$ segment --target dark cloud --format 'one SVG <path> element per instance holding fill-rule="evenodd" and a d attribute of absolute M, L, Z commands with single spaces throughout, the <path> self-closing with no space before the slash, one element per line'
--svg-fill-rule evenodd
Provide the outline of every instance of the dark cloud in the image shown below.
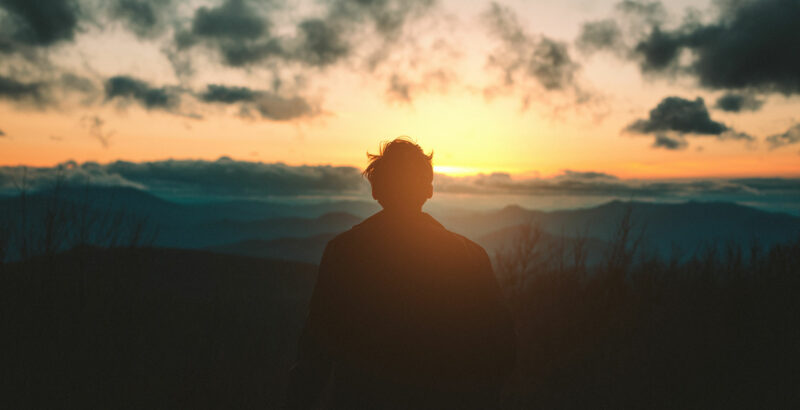
<path fill-rule="evenodd" d="M 284 120 L 319 114 L 319 108 L 305 98 L 293 94 L 306 88 L 307 68 L 323 68 L 335 65 L 352 56 L 355 47 L 365 47 L 360 55 L 373 71 L 380 58 L 375 57 L 397 45 L 407 23 L 424 14 L 433 6 L 435 0 L 320 0 L 319 6 L 280 24 L 281 30 L 275 29 L 273 19 L 286 17 L 283 2 L 268 0 L 220 0 L 199 6 L 170 0 L 112 0 L 105 2 L 90 0 L 0 0 L 0 53 L 25 52 L 0 62 L 0 97 L 16 104 L 50 107 L 90 106 L 102 101 L 114 100 L 136 104 L 151 110 L 159 109 L 177 113 L 185 90 L 175 87 L 155 86 L 133 76 L 121 75 L 102 80 L 85 77 L 66 71 L 51 61 L 52 53 L 34 48 L 72 41 L 83 26 L 105 30 L 109 24 L 120 24 L 141 38 L 151 39 L 169 32 L 161 48 L 185 85 L 196 67 L 197 51 L 212 51 L 226 66 L 250 68 L 259 65 L 272 72 L 276 78 L 295 78 L 292 87 L 274 87 L 272 92 L 254 90 L 250 96 L 233 102 L 243 105 L 240 114 L 278 120 Z M 412 80 L 414 93 L 433 87 L 428 73 L 415 72 Z M 209 91 L 203 94 L 204 101 L 219 103 L 227 102 Z M 376 47 L 381 53 L 372 52 L 366 47 Z M 284 23 L 295 24 L 294 30 Z M 388 78 L 384 72 L 377 75 Z"/>
<path fill-rule="evenodd" d="M 44 47 L 53 45 L 59 42 L 73 40 L 78 28 L 80 10 L 76 1 L 68 0 L 0 0 L 0 8 L 6 13 L 0 13 L 0 43 L 4 43 L 6 51 L 14 50 L 20 46 L 39 46 Z"/>
<path fill-rule="evenodd" d="M 88 78 L 68 72 L 55 72 L 44 80 L 34 81 L 25 81 L 12 77 L 0 75 L 0 99 L 7 100 L 18 106 L 43 110 L 54 108 L 70 108 L 76 106 L 88 106 L 96 101 L 99 93 L 94 81 Z"/>
<path fill-rule="evenodd" d="M 284 39 L 286 53 L 285 58 L 315 67 L 323 67 L 335 64 L 355 55 L 354 50 L 360 46 L 373 45 L 374 49 L 363 48 L 361 53 L 369 70 L 373 71 L 384 63 L 393 64 L 388 57 L 399 48 L 409 45 L 402 41 L 408 23 L 420 20 L 430 12 L 436 4 L 436 0 L 320 0 L 327 10 L 318 18 L 304 19 L 297 26 L 298 38 L 292 39 Z"/>
<path fill-rule="evenodd" d="M 94 82 L 90 78 L 75 74 L 73 73 L 65 72 L 60 75 L 59 82 L 60 86 L 66 89 L 77 91 L 84 94 L 89 95 L 93 94 L 97 92 L 97 88 Z"/>
<path fill-rule="evenodd" d="M 0 137 L 6 137 L 6 133 L 2 130 L 0 130 Z"/>
<path fill-rule="evenodd" d="M 284 121 L 316 115 L 319 111 L 313 107 L 303 98 L 295 96 L 287 98 L 271 93 L 263 93 L 250 105 L 242 105 L 242 113 L 250 116 L 251 110 L 255 110 L 262 118 L 278 121 Z"/>
<path fill-rule="evenodd" d="M 333 64 L 349 54 L 350 50 L 350 46 L 341 36 L 339 29 L 333 26 L 330 22 L 320 19 L 309 19 L 301 22 L 298 26 L 301 36 L 301 45 L 298 50 L 298 58 L 309 65 L 322 67 Z"/>
<path fill-rule="evenodd" d="M 581 28 L 581 32 L 576 42 L 577 47 L 582 51 L 588 53 L 592 53 L 601 50 L 615 50 L 620 51 L 624 50 L 624 45 L 623 34 L 620 27 L 616 21 L 612 19 L 607 19 L 598 21 L 584 23 Z"/>
<path fill-rule="evenodd" d="M 278 40 L 270 38 L 262 42 L 227 42 L 220 44 L 220 52 L 226 64 L 233 67 L 242 67 L 263 61 L 267 58 L 277 56 L 284 54 L 282 47 Z"/>
<path fill-rule="evenodd" d="M 326 67 L 337 63 L 350 56 L 354 43 L 363 43 L 364 29 L 371 25 L 386 47 L 398 38 L 406 22 L 413 16 L 423 12 L 432 6 L 433 1 L 427 0 L 402 1 L 398 0 L 338 0 L 322 1 L 324 10 L 321 16 L 301 19 L 297 25 L 295 35 L 279 35 L 271 31 L 273 25 L 269 15 L 260 11 L 265 8 L 271 10 L 269 2 L 260 4 L 258 9 L 245 0 L 228 0 L 217 7 L 202 7 L 196 10 L 189 29 L 178 31 L 175 37 L 176 50 L 185 50 L 199 44 L 216 49 L 226 65 L 237 67 L 242 67 L 269 60 L 281 63 L 299 63 L 311 67 Z"/>
<path fill-rule="evenodd" d="M 258 94 L 258 92 L 245 87 L 232 87 L 214 84 L 209 84 L 206 91 L 198 96 L 202 101 L 209 102 L 229 103 L 248 102 L 255 100 Z"/>
<path fill-rule="evenodd" d="M 205 92 L 198 95 L 199 100 L 210 103 L 240 104 L 240 114 L 247 116 L 259 115 L 263 118 L 278 121 L 284 121 L 313 116 L 319 113 L 318 109 L 313 106 L 305 99 L 299 96 L 285 97 L 269 91 L 255 90 L 244 87 L 232 87 L 215 84 L 209 84 Z"/>
<path fill-rule="evenodd" d="M 268 22 L 260 17 L 244 0 L 228 0 L 220 6 L 215 8 L 201 7 L 196 10 L 192 24 L 192 33 L 203 37 L 220 38 L 236 40 L 248 40 L 257 39 L 267 32 Z"/>
<path fill-rule="evenodd" d="M 666 10 L 659 1 L 643 1 L 623 0 L 616 5 L 614 17 L 584 23 L 576 42 L 577 47 L 582 51 L 590 54 L 601 50 L 610 52 L 622 58 L 630 58 L 635 44 L 631 44 L 632 38 L 637 41 L 651 31 L 663 25 L 667 17 Z M 659 38 L 659 46 L 653 46 L 654 50 L 643 50 L 655 54 L 660 54 L 658 48 L 670 48 L 664 44 L 663 39 Z"/>
<path fill-rule="evenodd" d="M 133 32 L 140 37 L 147 38 L 164 32 L 168 25 L 166 20 L 173 11 L 173 0 L 114 0 L 110 6 L 110 13 L 112 18 L 120 20 Z"/>
<path fill-rule="evenodd" d="M 800 0 L 761 0 L 757 1 L 722 1 L 714 3 L 719 7 L 717 18 L 705 24 L 698 18 L 687 18 L 684 24 L 672 29 L 666 28 L 663 7 L 657 2 L 646 3 L 627 1 L 620 3 L 618 10 L 637 16 L 641 30 L 632 30 L 631 37 L 624 46 L 614 37 L 602 37 L 607 34 L 611 23 L 587 23 L 581 36 L 591 48 L 606 48 L 619 53 L 619 47 L 627 48 L 622 54 L 639 61 L 643 72 L 670 74 L 682 73 L 695 76 L 703 87 L 710 89 L 757 90 L 782 93 L 787 95 L 800 93 L 800 53 L 795 52 L 800 48 L 800 37 L 797 32 L 797 23 L 800 19 Z M 626 23 L 626 17 L 621 17 L 616 21 Z"/>
<path fill-rule="evenodd" d="M 38 82 L 30 82 L 28 83 L 19 81 L 13 78 L 0 75 L 0 99 L 5 99 L 17 102 L 21 102 L 32 103 L 36 105 L 43 105 L 48 101 L 45 84 Z"/>
<path fill-rule="evenodd" d="M 723 95 L 716 100 L 715 108 L 730 112 L 753 111 L 759 110 L 763 105 L 765 101 L 757 99 L 754 95 L 750 94 L 734 93 L 730 92 Z"/>
<path fill-rule="evenodd" d="M 715 24 L 695 28 L 686 35 L 685 46 L 693 51 L 698 56 L 692 67 L 703 85 L 712 88 L 739 88 L 750 87 L 776 90 L 785 94 L 800 93 L 800 53 L 795 52 L 800 48 L 800 37 L 797 30 L 797 23 L 800 19 L 800 0 L 762 0 L 752 1 L 731 2 L 731 10 L 726 10 L 721 21 Z"/>
<path fill-rule="evenodd" d="M 180 102 L 180 96 L 175 92 L 165 87 L 156 88 L 151 86 L 145 82 L 135 78 L 127 76 L 115 76 L 106 80 L 105 85 L 105 97 L 107 101 L 116 98 L 129 101 L 134 101 L 148 109 L 156 109 L 173 110 Z"/>
<path fill-rule="evenodd" d="M 774 149 L 793 144 L 800 143 L 800 124 L 796 124 L 789 128 L 786 132 L 779 134 L 772 135 L 767 137 L 766 140 L 771 149 Z"/>
<path fill-rule="evenodd" d="M 386 40 L 393 41 L 399 37 L 406 23 L 411 19 L 428 12 L 435 3 L 435 0 L 324 0 L 328 5 L 328 20 L 344 25 L 351 26 L 367 23 L 371 24 L 374 30 Z"/>
<path fill-rule="evenodd" d="M 634 49 L 634 53 L 640 57 L 642 70 L 646 72 L 653 72 L 666 71 L 673 67 L 683 46 L 685 40 L 682 34 L 665 31 L 661 30 L 657 25 L 652 30 L 647 38 L 637 44 Z"/>
<path fill-rule="evenodd" d="M 338 21 L 318 18 L 304 19 L 297 26 L 297 37 L 273 36 L 270 31 L 271 23 L 267 16 L 260 15 L 252 6 L 242 0 L 229 0 L 215 8 L 202 7 L 195 12 L 190 31 L 179 33 L 176 39 L 179 49 L 185 49 L 201 42 L 216 48 L 228 66 L 239 67 L 257 63 L 269 58 L 274 58 L 283 62 L 291 62 L 298 61 L 309 66 L 322 67 L 334 64 L 349 54 L 350 47 L 347 41 L 342 37 L 344 29 Z"/>
<path fill-rule="evenodd" d="M 638 119 L 626 127 L 625 131 L 641 134 L 651 134 L 655 135 L 654 147 L 673 149 L 681 149 L 687 146 L 684 136 L 688 135 L 713 136 L 720 140 L 737 140 L 754 141 L 753 137 L 747 134 L 736 132 L 723 123 L 712 120 L 703 99 L 698 97 L 693 101 L 679 97 L 672 96 L 664 98 L 654 109 L 650 110 L 648 119 Z"/>
<path fill-rule="evenodd" d="M 263 60 L 269 57 L 283 54 L 282 46 L 277 38 L 272 37 L 270 31 L 271 23 L 268 18 L 248 2 L 241 0 L 228 0 L 216 7 L 200 7 L 195 12 L 188 29 L 176 31 L 174 41 L 177 52 L 184 51 L 197 45 L 204 45 L 217 51 L 225 64 L 234 67 L 243 67 Z M 176 59 L 178 55 L 173 55 L 171 59 Z"/>
<path fill-rule="evenodd" d="M 671 96 L 663 99 L 655 108 L 650 111 L 648 119 L 640 119 L 629 125 L 627 130 L 644 134 L 667 131 L 673 131 L 683 134 L 687 133 L 711 135 L 718 135 L 730 129 L 725 124 L 712 120 L 702 98 L 698 97 L 693 101 L 679 97 Z"/>
<path fill-rule="evenodd" d="M 656 133 L 653 145 L 654 148 L 663 148 L 669 150 L 680 150 L 684 149 L 688 147 L 688 143 L 684 137 L 679 135 L 677 136 L 672 136 L 660 133 Z"/>
<path fill-rule="evenodd" d="M 667 13 L 664 7 L 660 1 L 647 1 L 623 0 L 616 5 L 616 10 L 621 13 L 624 18 L 629 19 L 629 23 L 640 23 L 654 25 L 663 24 L 667 17 Z"/>

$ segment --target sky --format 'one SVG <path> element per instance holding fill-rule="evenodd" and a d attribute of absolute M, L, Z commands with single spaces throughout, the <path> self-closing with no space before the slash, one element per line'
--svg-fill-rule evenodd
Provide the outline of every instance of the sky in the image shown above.
<path fill-rule="evenodd" d="M 439 190 L 504 186 L 501 192 L 527 195 L 548 185 L 605 180 L 636 189 L 661 181 L 686 187 L 706 180 L 745 192 L 761 191 L 746 179 L 780 180 L 792 190 L 800 191 L 800 47 L 800 0 L 630 1 L 565 0 L 560 2 L 413 0 L 325 0 L 303 1 L 259 0 L 52 0 L 48 1 L 0 0 L 0 185 L 8 186 L 22 165 L 39 169 L 39 175 L 58 167 L 107 182 L 149 187 L 155 185 L 119 172 L 119 164 L 166 170 L 190 165 L 229 172 L 222 164 L 239 163 L 242 168 L 301 174 L 311 170 L 319 177 L 331 169 L 349 175 L 366 165 L 366 151 L 376 152 L 380 142 L 406 134 L 433 152 Z M 158 183 L 191 178 L 169 175 Z"/>

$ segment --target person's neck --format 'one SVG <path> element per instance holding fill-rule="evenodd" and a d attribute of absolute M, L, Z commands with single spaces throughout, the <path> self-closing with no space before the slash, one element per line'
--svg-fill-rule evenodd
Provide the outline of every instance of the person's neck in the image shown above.
<path fill-rule="evenodd" d="M 422 213 L 422 206 L 418 207 L 384 207 L 383 210 L 385 213 L 393 215 L 405 215 L 409 216 L 418 215 Z"/>

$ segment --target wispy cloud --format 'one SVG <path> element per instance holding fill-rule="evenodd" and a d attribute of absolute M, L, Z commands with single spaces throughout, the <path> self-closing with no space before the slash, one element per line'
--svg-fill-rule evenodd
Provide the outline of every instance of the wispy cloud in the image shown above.
<path fill-rule="evenodd" d="M 766 139 L 766 141 L 769 145 L 771 149 L 774 149 L 793 144 L 800 143 L 800 124 L 796 124 L 789 128 L 786 132 L 769 136 Z"/>
<path fill-rule="evenodd" d="M 285 97 L 271 91 L 257 90 L 246 87 L 227 86 L 216 84 L 209 84 L 204 92 L 199 94 L 198 98 L 202 101 L 209 103 L 228 104 L 239 104 L 241 115 L 252 116 L 254 112 L 261 117 L 276 121 L 284 121 L 313 116 L 319 114 L 320 110 L 304 98 L 297 96 Z"/>
<path fill-rule="evenodd" d="M 561 93 L 571 100 L 570 104 L 578 104 L 590 101 L 593 96 L 580 85 L 577 76 L 581 67 L 571 54 L 569 44 L 544 35 L 529 32 L 512 9 L 494 2 L 482 15 L 483 22 L 492 36 L 499 41 L 499 46 L 487 56 L 487 68 L 498 74 L 498 81 L 484 89 L 484 95 L 490 98 L 502 93 L 520 94 L 524 109 L 538 96 L 549 93 Z"/>

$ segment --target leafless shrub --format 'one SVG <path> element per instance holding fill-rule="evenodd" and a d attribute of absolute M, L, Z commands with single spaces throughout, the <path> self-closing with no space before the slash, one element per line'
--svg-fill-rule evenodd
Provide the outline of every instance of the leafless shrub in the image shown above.
<path fill-rule="evenodd" d="M 0 270 L 5 263 L 8 252 L 8 248 L 10 244 L 11 240 L 11 232 L 10 221 L 6 219 L 0 219 Z"/>
<path fill-rule="evenodd" d="M 496 250 L 494 259 L 496 267 L 496 272 L 502 288 L 506 291 L 513 305 L 519 298 L 520 293 L 524 290 L 526 277 L 533 272 L 534 267 L 541 264 L 541 259 L 544 254 L 541 244 L 543 232 L 539 224 L 532 221 L 518 227 L 512 244 L 503 249 Z"/>
<path fill-rule="evenodd" d="M 586 235 L 570 239 L 560 238 L 543 247 L 545 234 L 531 235 L 535 228 L 522 229 L 517 243 L 494 255 L 502 285 L 516 287 L 508 292 L 516 321 L 519 347 L 516 373 L 510 382 L 504 401 L 505 408 L 635 408 L 650 402 L 654 408 L 709 407 L 734 395 L 745 409 L 763 404 L 763 391 L 772 391 L 776 398 L 794 388 L 776 369 L 790 368 L 783 363 L 797 358 L 797 331 L 788 325 L 798 310 L 796 290 L 800 284 L 800 236 L 796 241 L 772 246 L 768 251 L 755 239 L 749 249 L 731 241 L 713 243 L 688 252 L 674 243 L 667 259 L 644 244 L 644 231 L 629 210 L 622 215 L 599 263 L 586 267 Z M 712 379 L 718 389 L 701 394 L 689 394 L 684 386 L 703 385 Z M 572 266 L 564 265 L 564 249 L 571 249 Z M 755 370 L 770 375 L 756 381 L 749 377 Z M 720 365 L 725 366 L 726 372 L 719 372 Z M 676 388 L 663 389 L 668 384 Z"/>
<path fill-rule="evenodd" d="M 616 280 L 623 280 L 631 265 L 642 243 L 644 236 L 644 229 L 640 228 L 637 233 L 637 225 L 632 218 L 633 208 L 628 205 L 619 220 L 616 227 L 605 254 L 605 273 L 611 276 Z"/>
<path fill-rule="evenodd" d="M 27 181 L 27 173 L 23 167 L 21 178 L 14 181 L 18 194 L 15 206 L 9 218 L 2 218 L 8 226 L 7 234 L 3 234 L 3 227 L 0 225 L 0 257 L 7 256 L 20 260 L 28 259 L 34 256 L 51 256 L 59 252 L 78 247 L 97 247 L 106 248 L 151 246 L 155 241 L 158 231 L 146 216 L 140 216 L 122 206 L 116 205 L 113 195 L 104 207 L 95 207 L 94 198 L 89 196 L 90 185 L 88 180 L 81 197 L 75 195 L 78 191 L 77 187 L 67 185 L 63 174 L 59 173 L 48 188 L 31 194 Z M 65 194 L 68 189 L 71 195 Z"/>
<path fill-rule="evenodd" d="M 583 232 L 577 231 L 570 243 L 570 247 L 572 258 L 574 272 L 579 275 L 585 275 L 587 268 L 586 262 L 587 264 L 588 249 L 587 245 L 588 241 L 588 236 L 585 229 Z"/>

